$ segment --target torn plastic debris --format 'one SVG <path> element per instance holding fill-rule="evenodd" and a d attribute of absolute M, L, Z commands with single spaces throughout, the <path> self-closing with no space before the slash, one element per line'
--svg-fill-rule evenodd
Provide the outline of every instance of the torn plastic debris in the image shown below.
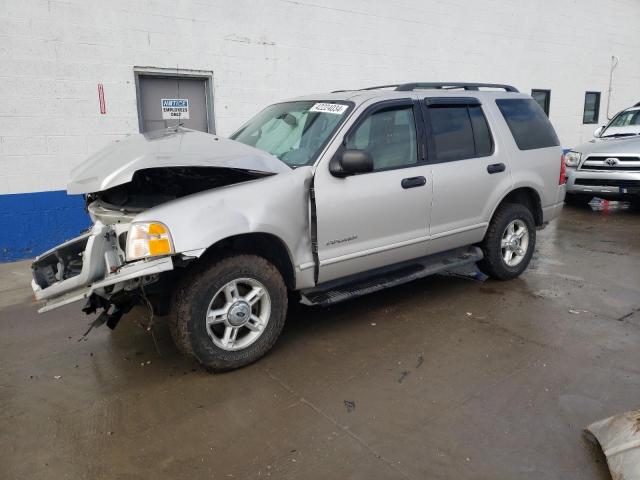
<path fill-rule="evenodd" d="M 606 457 L 610 472 L 613 479 L 622 479 L 629 480 L 640 479 L 640 410 L 636 410 L 617 415 L 591 424 L 585 430 L 593 435 L 601 447 Z"/>

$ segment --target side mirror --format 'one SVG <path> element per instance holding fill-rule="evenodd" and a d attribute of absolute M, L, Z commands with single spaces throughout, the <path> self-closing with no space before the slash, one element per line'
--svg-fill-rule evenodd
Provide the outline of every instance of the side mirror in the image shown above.
<path fill-rule="evenodd" d="M 606 126 L 600 126 L 593 132 L 593 136 L 597 138 L 601 135 L 605 127 Z"/>
<path fill-rule="evenodd" d="M 373 172 L 373 159 L 370 153 L 365 150 L 349 149 L 338 153 L 332 160 L 329 167 L 330 173 L 337 177 L 344 177 L 355 174 Z"/>

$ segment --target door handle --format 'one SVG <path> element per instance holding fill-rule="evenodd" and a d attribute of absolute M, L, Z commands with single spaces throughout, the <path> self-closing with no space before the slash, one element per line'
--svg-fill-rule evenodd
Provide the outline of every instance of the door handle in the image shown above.
<path fill-rule="evenodd" d="M 423 186 L 426 184 L 426 178 L 423 176 L 418 176 L 416 177 L 404 178 L 401 182 L 401 186 L 405 189 Z"/>
<path fill-rule="evenodd" d="M 487 166 L 487 170 L 489 174 L 492 174 L 501 172 L 505 171 L 506 167 L 504 163 L 498 163 L 494 164 L 491 164 Z"/>

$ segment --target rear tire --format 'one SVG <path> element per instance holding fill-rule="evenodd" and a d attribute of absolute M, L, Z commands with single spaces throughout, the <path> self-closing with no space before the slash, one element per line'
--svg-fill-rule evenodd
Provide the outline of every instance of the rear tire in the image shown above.
<path fill-rule="evenodd" d="M 531 211 L 525 206 L 521 204 L 505 203 L 498 208 L 491 221 L 484 239 L 480 246 L 484 254 L 483 260 L 478 263 L 480 270 L 491 277 L 501 280 L 508 280 L 519 276 L 527 267 L 535 250 L 536 233 L 534 220 Z"/>
<path fill-rule="evenodd" d="M 274 265 L 263 258 L 253 255 L 238 255 L 229 257 L 193 270 L 184 278 L 175 294 L 170 322 L 172 336 L 179 350 L 195 359 L 206 367 L 217 372 L 227 371 L 245 366 L 261 358 L 275 343 L 283 328 L 287 310 L 287 290 L 281 275 Z"/>

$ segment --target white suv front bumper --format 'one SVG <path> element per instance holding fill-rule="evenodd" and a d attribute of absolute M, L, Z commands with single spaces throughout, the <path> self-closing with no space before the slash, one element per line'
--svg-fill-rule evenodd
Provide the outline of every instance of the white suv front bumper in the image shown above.
<path fill-rule="evenodd" d="M 109 226 L 96 222 L 89 232 L 66 242 L 38 256 L 32 264 L 33 279 L 32 286 L 36 300 L 45 301 L 44 307 L 38 309 L 40 313 L 77 301 L 87 298 L 94 293 L 108 299 L 111 295 L 122 290 L 130 290 L 155 280 L 158 274 L 173 269 L 172 257 L 163 257 L 124 263 L 122 255 L 118 248 L 115 231 Z"/>

